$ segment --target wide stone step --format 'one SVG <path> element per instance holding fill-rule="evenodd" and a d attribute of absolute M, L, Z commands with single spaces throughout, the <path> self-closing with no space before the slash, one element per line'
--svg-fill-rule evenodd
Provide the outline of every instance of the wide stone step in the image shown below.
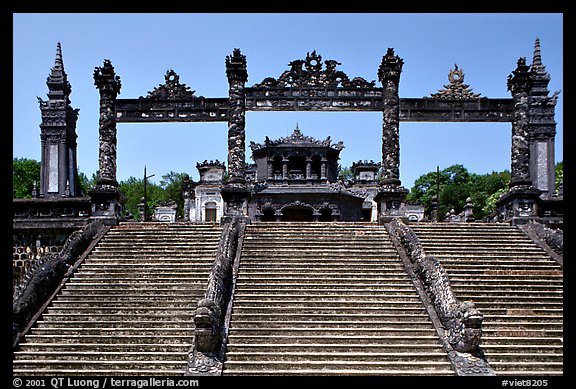
<path fill-rule="evenodd" d="M 290 368 L 289 371 L 293 372 L 301 370 L 308 370 L 317 369 L 316 374 L 324 374 L 328 371 L 342 369 L 341 375 L 346 375 L 346 370 L 361 370 L 363 369 L 372 371 L 378 369 L 384 372 L 395 371 L 393 372 L 403 371 L 409 374 L 414 374 L 414 369 L 433 372 L 437 370 L 441 370 L 446 374 L 454 375 L 454 372 L 450 370 L 450 364 L 445 361 L 347 361 L 349 360 L 339 361 L 334 360 L 328 361 L 304 360 L 298 361 L 297 365 L 289 365 L 284 361 L 254 360 L 250 361 L 228 361 L 225 363 L 227 371 L 246 369 L 250 371 L 257 371 L 261 369 L 268 369 L 277 374 L 283 369 Z"/>
<path fill-rule="evenodd" d="M 235 304 L 247 304 L 260 303 L 267 305 L 278 302 L 285 303 L 293 302 L 306 303 L 325 303 L 334 304 L 340 302 L 348 304 L 383 304 L 388 301 L 403 300 L 414 300 L 419 302 L 413 291 L 407 290 L 403 293 L 393 292 L 381 292 L 370 295 L 352 294 L 341 295 L 340 293 L 331 295 L 327 295 L 324 293 L 317 293 L 314 295 L 306 294 L 304 297 L 302 293 L 296 294 L 278 294 L 272 295 L 268 293 L 254 294 L 248 294 L 244 293 L 234 300 Z"/>
<path fill-rule="evenodd" d="M 177 278 L 190 278 L 196 279 L 200 277 L 207 278 L 207 270 L 189 270 L 153 269 L 142 269 L 134 271 L 128 271 L 121 269 L 109 269 L 105 271 L 92 271 L 85 269 L 83 269 L 75 275 L 74 279 L 77 281 L 87 279 L 99 280 L 104 279 L 111 279 L 118 280 L 143 277 L 163 279 L 167 277 L 176 279 Z"/>
<path fill-rule="evenodd" d="M 287 278 L 296 280 L 301 279 L 315 279 L 321 281 L 326 281 L 332 279 L 338 279 L 342 280 L 349 279 L 363 279 L 367 281 L 377 279 L 381 279 L 388 276 L 402 276 L 402 274 L 399 267 L 395 268 L 389 268 L 381 269 L 377 272 L 363 271 L 365 272 L 356 272 L 352 271 L 340 272 L 321 271 L 318 269 L 314 270 L 304 269 L 300 269 L 300 271 L 285 271 L 280 274 L 274 273 L 267 274 L 262 271 L 253 271 L 245 269 L 241 269 L 239 272 L 245 280 L 252 279 L 266 278 L 270 280 L 285 279 Z"/>
<path fill-rule="evenodd" d="M 154 265 L 156 263 L 161 266 L 177 266 L 181 265 L 196 266 L 210 266 L 214 261 L 215 257 L 211 255 L 202 256 L 183 254 L 179 253 L 168 256 L 164 255 L 138 255 L 134 254 L 124 255 L 120 254 L 112 256 L 108 255 L 94 255 L 87 259 L 85 264 L 96 265 L 103 265 L 108 266 L 112 265 L 125 266 L 137 266 L 141 264 L 144 266 Z"/>
<path fill-rule="evenodd" d="M 67 334 L 53 334 L 49 336 L 32 334 L 25 335 L 27 342 L 38 343 L 51 343 L 55 342 L 62 343 L 100 343 L 104 344 L 129 343 L 138 344 L 142 343 L 147 344 L 151 343 L 166 344 L 170 344 L 175 342 L 190 345 L 193 338 L 193 334 L 187 335 L 176 335 L 159 333 L 155 335 L 140 335 L 136 334 L 130 335 L 113 335 Z"/>
<path fill-rule="evenodd" d="M 125 320 L 121 318 L 117 318 L 112 320 L 107 320 L 101 319 L 88 317 L 87 320 L 49 320 L 51 319 L 38 321 L 36 325 L 37 328 L 66 328 L 70 327 L 75 328 L 92 329 L 90 328 L 101 329 L 124 329 L 128 328 L 136 330 L 143 329 L 152 328 L 155 326 L 161 325 L 163 329 L 172 329 L 193 328 L 194 324 L 192 320 L 187 321 L 185 320 L 136 320 L 138 319 Z"/>
<path fill-rule="evenodd" d="M 14 353 L 15 360 L 35 360 L 47 362 L 52 361 L 144 361 L 168 361 L 178 364 L 182 364 L 187 358 L 187 353 L 182 351 L 178 352 L 162 351 L 102 351 L 91 353 L 83 351 L 61 351 L 44 350 L 40 352 L 36 351 L 18 351 Z"/>
<path fill-rule="evenodd" d="M 403 296 L 395 300 L 387 299 L 383 299 L 379 301 L 355 300 L 336 300 L 332 301 L 324 299 L 314 299 L 284 300 L 280 299 L 276 300 L 269 300 L 235 301 L 234 306 L 234 310 L 249 309 L 293 309 L 297 308 L 318 309 L 341 309 L 364 308 L 367 304 L 372 309 L 378 309 L 387 308 L 398 309 L 399 307 L 412 308 L 422 308 L 422 302 L 414 296 L 410 296 L 410 300 Z"/>
<path fill-rule="evenodd" d="M 106 321 L 110 320 L 114 320 L 120 317 L 124 317 L 126 321 L 131 321 L 152 320 L 160 322 L 175 321 L 189 321 L 193 319 L 195 313 L 188 310 L 172 311 L 168 312 L 154 311 L 139 312 L 136 314 L 133 313 L 129 316 L 123 315 L 119 315 L 112 311 L 105 313 L 92 313 L 87 311 L 79 312 L 71 312 L 70 310 L 53 313 L 50 310 L 41 316 L 47 321 L 63 321 L 63 322 L 79 320 L 83 321 L 88 320 Z"/>
<path fill-rule="evenodd" d="M 283 352 L 245 351 L 231 352 L 227 353 L 227 362 L 234 361 L 243 361 L 248 362 L 260 360 L 275 361 L 279 362 L 284 361 L 288 363 L 297 363 L 309 361 L 348 361 L 357 363 L 361 361 L 364 362 L 382 362 L 384 361 L 397 362 L 401 361 L 406 363 L 422 361 L 447 362 L 447 358 L 446 353 L 442 352 L 343 352 L 326 350 L 313 352 L 299 351 Z"/>
<path fill-rule="evenodd" d="M 300 278 L 296 280 L 284 279 L 278 279 L 272 280 L 268 284 L 264 278 L 241 281 L 237 285 L 238 290 L 249 291 L 253 291 L 266 289 L 290 291 L 295 292 L 300 289 L 310 289 L 330 291 L 355 291 L 361 293 L 364 291 L 378 291 L 392 288 L 405 286 L 406 280 L 398 277 L 391 277 L 386 280 L 379 279 L 377 280 L 366 280 L 366 282 L 362 282 L 362 279 L 351 279 L 343 280 L 339 283 L 334 280 L 324 280 L 322 281 L 311 279 Z"/>
<path fill-rule="evenodd" d="M 396 306 L 369 307 L 365 306 L 360 307 L 354 306 L 348 306 L 350 307 L 340 306 L 328 307 L 324 306 L 312 307 L 300 306 L 268 307 L 256 306 L 234 307 L 234 313 L 254 314 L 258 313 L 267 314 L 297 313 L 302 314 L 318 314 L 316 315 L 345 313 L 350 314 L 371 314 L 394 313 L 406 312 L 415 313 L 424 311 L 424 307 L 420 304 L 415 304 L 407 305 L 399 304 Z"/>
<path fill-rule="evenodd" d="M 525 344 L 518 344 L 513 347 L 503 344 L 490 344 L 486 345 L 482 345 L 482 349 L 488 356 L 494 355 L 507 354 L 516 355 L 521 354 L 532 355 L 539 355 L 543 358 L 545 358 L 549 355 L 562 355 L 563 351 L 563 345 L 539 344 L 535 345 Z"/>
<path fill-rule="evenodd" d="M 357 353 L 361 354 L 378 353 L 400 353 L 407 352 L 406 344 L 400 343 L 366 343 L 332 342 L 329 344 L 321 342 L 299 343 L 294 342 L 258 343 L 241 344 L 230 341 L 227 347 L 227 352 L 240 353 L 244 352 L 259 353 L 275 353 L 279 354 L 284 353 L 306 352 L 345 353 Z M 440 345 L 433 343 L 415 343 L 410 345 L 409 351 L 413 353 L 431 353 L 442 352 Z"/>
<path fill-rule="evenodd" d="M 526 328 L 504 328 L 500 327 L 484 326 L 483 329 L 483 336 L 504 337 L 529 337 L 548 338 L 546 337 L 560 338 L 563 336 L 563 332 L 562 328 L 541 328 L 537 329 L 533 328 L 528 329 Z"/>
<path fill-rule="evenodd" d="M 13 361 L 13 367 L 22 371 L 31 370 L 41 374 L 45 372 L 43 368 L 49 366 L 49 371 L 54 371 L 66 369 L 70 370 L 75 369 L 80 369 L 96 373 L 96 371 L 135 370 L 140 372 L 141 368 L 145 370 L 153 370 L 161 375 L 166 370 L 174 372 L 179 371 L 183 373 L 186 363 L 180 360 L 165 360 L 161 361 L 139 360 L 111 360 L 107 361 L 103 360 L 57 360 L 59 359 L 47 360 L 30 359 L 28 360 L 17 360 Z"/>
<path fill-rule="evenodd" d="M 119 328 L 67 327 L 39 327 L 35 329 L 34 334 L 38 336 L 44 336 L 48 337 L 55 336 L 93 336 L 97 337 L 104 336 L 130 336 L 134 335 L 143 336 L 162 336 L 166 335 L 188 337 L 193 335 L 194 327 L 189 324 L 180 328 L 151 326 L 147 328 L 135 327 Z"/>
<path fill-rule="evenodd" d="M 263 281 L 271 283 L 280 283 L 288 281 L 291 283 L 303 283 L 326 284 L 331 284 L 335 282 L 369 284 L 377 284 L 386 285 L 387 283 L 401 280 L 405 280 L 409 277 L 404 273 L 404 274 L 397 271 L 392 271 L 385 274 L 377 274 L 369 278 L 364 275 L 352 276 L 336 276 L 328 277 L 317 274 L 311 274 L 307 277 L 302 275 L 295 274 L 291 276 L 283 274 L 276 274 L 268 276 L 264 274 L 245 274 L 241 273 L 243 283 L 249 283 Z"/>
<path fill-rule="evenodd" d="M 334 327 L 312 328 L 293 327 L 259 328 L 242 328 L 234 327 L 230 329 L 229 337 L 262 336 L 268 337 L 273 336 L 283 337 L 288 336 L 300 336 L 312 338 L 319 335 L 323 337 L 330 336 L 344 336 L 348 335 L 353 336 L 415 336 L 419 337 L 424 336 L 435 336 L 435 332 L 430 327 L 426 329 L 416 328 L 398 328 L 394 326 L 389 326 L 381 325 L 381 328 L 347 327 Z"/>
<path fill-rule="evenodd" d="M 393 368 L 376 370 L 371 367 L 369 368 L 365 367 L 357 370 L 342 367 L 333 369 L 312 369 L 308 368 L 294 369 L 266 368 L 261 366 L 257 366 L 252 369 L 246 369 L 240 370 L 233 368 L 225 368 L 223 372 L 225 376 L 300 376 L 390 376 L 436 376 L 455 375 L 452 370 L 436 368 L 437 369 L 419 369 L 415 367 L 403 370 L 398 369 L 394 370 Z"/>
<path fill-rule="evenodd" d="M 190 347 L 188 343 L 177 343 L 167 342 L 161 343 L 157 342 L 147 343 L 142 342 L 138 343 L 123 343 L 119 342 L 113 343 L 94 342 L 90 343 L 86 342 L 65 343 L 61 342 L 35 342 L 29 341 L 27 336 L 25 343 L 21 343 L 21 348 L 29 352 L 36 352 L 40 353 L 47 352 L 63 353 L 72 352 L 93 354 L 94 353 L 108 352 L 112 351 L 122 353 L 129 353 L 134 352 L 143 353 L 172 352 L 180 354 L 187 353 Z"/>
<path fill-rule="evenodd" d="M 435 344 L 439 347 L 439 338 L 435 334 L 431 335 L 420 335 L 416 337 L 409 335 L 350 335 L 346 334 L 340 335 L 325 335 L 321 334 L 308 336 L 299 334 L 291 335 L 282 335 L 278 334 L 268 335 L 247 335 L 229 334 L 229 343 L 236 344 L 245 344 L 262 343 L 266 344 L 291 343 L 303 344 L 312 343 L 324 343 L 328 348 L 331 343 L 341 344 L 344 343 L 355 344 L 404 344 L 409 349 L 412 344 Z"/>
<path fill-rule="evenodd" d="M 490 365 L 494 370 L 497 375 L 501 375 L 500 372 L 504 371 L 517 372 L 528 371 L 532 372 L 537 371 L 535 372 L 541 371 L 544 375 L 544 372 L 549 371 L 554 371 L 563 372 L 563 361 L 521 361 L 491 361 Z M 523 375 L 521 372 L 519 375 Z"/>
<path fill-rule="evenodd" d="M 404 329 L 418 329 L 431 330 L 430 322 L 425 320 L 424 316 L 417 318 L 412 318 L 412 320 L 399 319 L 392 317 L 387 320 L 371 320 L 368 318 L 364 320 L 279 320 L 273 321 L 240 319 L 236 317 L 230 328 L 233 329 L 243 329 L 256 330 L 260 328 L 267 328 L 280 329 L 284 328 L 312 330 L 313 329 L 320 330 L 337 328 L 342 329 L 356 328 L 373 329 L 378 330 L 382 328 L 389 328 L 393 326 Z"/>
<path fill-rule="evenodd" d="M 369 311 L 364 313 L 360 312 L 340 312 L 304 313 L 298 312 L 292 313 L 284 312 L 280 313 L 276 312 L 255 312 L 251 311 L 243 312 L 234 312 L 233 319 L 233 324 L 236 320 L 243 321 L 266 321 L 270 322 L 303 321 L 315 321 L 319 320 L 347 322 L 354 321 L 381 321 L 385 323 L 396 320 L 401 321 L 407 320 L 424 321 L 429 320 L 426 310 L 415 310 L 403 311 L 392 310 L 376 312 Z"/>
<path fill-rule="evenodd" d="M 196 278 L 187 278 L 183 277 L 176 279 L 167 277 L 163 278 L 156 277 L 151 279 L 141 279 L 137 284 L 126 278 L 124 279 L 110 279 L 111 282 L 105 282 L 105 280 L 81 279 L 76 279 L 72 282 L 69 283 L 68 288 L 78 287 L 107 288 L 126 288 L 126 290 L 132 290 L 145 289 L 156 286 L 165 287 L 170 284 L 183 287 L 189 287 L 192 285 L 202 285 L 206 283 L 207 279 L 203 280 Z"/>
<path fill-rule="evenodd" d="M 84 301 L 80 301 L 76 300 L 72 301 L 58 299 L 53 304 L 51 311 L 55 308 L 66 309 L 87 309 L 91 308 L 96 309 L 111 309 L 116 308 L 123 309 L 129 307 L 132 309 L 149 309 L 147 308 L 157 309 L 160 304 L 165 308 L 182 308 L 195 309 L 197 305 L 197 301 L 188 299 L 186 300 L 166 299 L 162 300 L 158 299 L 151 300 L 135 299 L 127 301 L 94 300 Z"/>
<path fill-rule="evenodd" d="M 490 334 L 491 335 L 482 335 L 482 344 L 488 346 L 492 344 L 511 345 L 523 344 L 526 345 L 562 345 L 564 340 L 560 337 L 534 337 L 530 336 L 526 337 L 520 336 L 498 336 Z"/>

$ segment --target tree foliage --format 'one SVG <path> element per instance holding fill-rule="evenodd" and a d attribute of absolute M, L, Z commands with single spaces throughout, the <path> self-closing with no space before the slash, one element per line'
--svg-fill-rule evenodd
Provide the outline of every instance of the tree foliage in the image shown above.
<path fill-rule="evenodd" d="M 556 193 L 558 193 L 560 185 L 560 183 L 563 183 L 563 160 L 555 165 L 555 185 Z"/>
<path fill-rule="evenodd" d="M 175 203 L 177 206 L 177 217 L 183 217 L 183 203 L 182 182 L 186 173 L 178 173 L 171 171 L 170 173 L 163 175 L 159 185 L 149 181 L 148 180 L 146 185 L 147 211 L 148 220 L 152 219 L 153 212 L 155 207 L 164 203 Z M 120 182 L 118 188 L 124 197 L 125 201 L 124 207 L 126 215 L 132 214 L 136 220 L 140 220 L 140 212 L 138 207 L 144 195 L 144 180 L 131 177 L 126 180 Z"/>
<path fill-rule="evenodd" d="M 41 165 L 38 161 L 32 159 L 22 158 L 13 158 L 13 198 L 31 198 L 34 184 L 36 182 L 37 187 L 39 190 Z"/>
<path fill-rule="evenodd" d="M 474 206 L 474 217 L 478 220 L 486 217 L 495 211 L 495 204 L 501 194 L 507 190 L 510 179 L 510 173 L 506 171 L 481 175 L 473 173 L 469 173 L 463 165 L 456 164 L 448 167 L 438 172 L 429 172 L 419 177 L 407 197 L 407 201 L 420 203 L 424 205 L 426 213 L 430 214 L 432 197 L 438 196 L 439 204 L 438 214 L 440 218 L 453 209 L 457 213 L 462 211 L 468 197 L 472 199 Z"/>

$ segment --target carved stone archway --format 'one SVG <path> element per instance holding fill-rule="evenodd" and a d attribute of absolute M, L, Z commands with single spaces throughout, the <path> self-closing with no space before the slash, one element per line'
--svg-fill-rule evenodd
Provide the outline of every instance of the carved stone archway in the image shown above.
<path fill-rule="evenodd" d="M 225 60 L 229 89 L 228 98 L 201 98 L 179 81 L 179 77 L 172 69 L 166 74 L 166 83 L 154 89 L 148 96 L 135 99 L 115 99 L 120 90 L 120 81 L 109 60 L 104 60 L 104 66 L 96 69 L 94 75 L 95 83 L 100 92 L 100 168 L 97 187 L 93 193 L 93 202 L 102 214 L 116 213 L 118 197 L 116 174 L 116 122 L 181 122 L 228 121 L 228 182 L 222 190 L 227 215 L 246 215 L 248 191 L 245 174 L 245 111 L 329 111 L 382 112 L 382 189 L 379 197 L 381 204 L 402 199 L 408 191 L 401 186 L 399 171 L 399 125 L 400 121 L 449 122 L 512 122 L 511 192 L 528 190 L 534 181 L 543 187 L 533 193 L 552 193 L 553 173 L 549 156 L 553 149 L 555 132 L 554 111 L 557 95 L 549 96 L 547 86 L 550 79 L 541 61 L 540 43 L 537 39 L 532 66 L 528 66 L 522 57 L 507 84 L 513 98 L 488 98 L 472 92 L 464 82 L 464 73 L 456 67 L 449 74 L 450 85 L 428 97 L 418 98 L 399 98 L 399 82 L 404 61 L 390 47 L 383 57 L 377 73 L 383 87 L 375 87 L 375 81 L 367 81 L 361 77 L 351 78 L 336 67 L 341 63 L 334 60 L 323 60 L 314 50 L 303 59 L 289 62 L 290 68 L 277 78 L 269 77 L 251 87 L 245 87 L 248 77 L 246 57 L 237 48 Z M 548 155 L 544 169 L 540 156 Z M 388 212 L 388 207 L 380 206 L 382 214 Z"/>

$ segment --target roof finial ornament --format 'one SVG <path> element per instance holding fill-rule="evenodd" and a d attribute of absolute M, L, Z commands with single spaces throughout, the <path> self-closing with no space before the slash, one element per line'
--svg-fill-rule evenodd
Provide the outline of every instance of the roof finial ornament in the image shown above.
<path fill-rule="evenodd" d="M 62 51 L 60 42 L 57 42 L 57 46 L 55 63 L 55 67 L 63 68 Z"/>
<path fill-rule="evenodd" d="M 538 37 L 537 37 L 535 41 L 534 53 L 532 65 L 535 66 L 542 66 L 541 52 L 540 45 L 540 41 Z"/>

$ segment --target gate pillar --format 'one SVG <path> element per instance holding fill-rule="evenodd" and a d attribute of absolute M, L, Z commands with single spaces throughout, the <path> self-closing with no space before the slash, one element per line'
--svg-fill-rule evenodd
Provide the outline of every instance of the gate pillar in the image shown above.
<path fill-rule="evenodd" d="M 408 190 L 402 186 L 399 177 L 400 154 L 399 133 L 400 109 L 399 86 L 400 76 L 404 61 L 396 54 L 392 48 L 388 48 L 387 53 L 382 59 L 378 72 L 378 77 L 383 86 L 383 114 L 382 137 L 382 187 L 374 199 L 378 203 L 379 215 L 379 223 L 385 223 L 396 217 L 405 218 L 405 200 Z"/>
<path fill-rule="evenodd" d="M 530 149 L 528 141 L 529 137 L 530 115 L 530 96 L 532 88 L 532 80 L 530 74 L 530 68 L 526 63 L 526 58 L 520 58 L 517 63 L 517 67 L 508 78 L 507 86 L 512 95 L 514 103 L 514 115 L 512 123 L 511 169 L 511 180 L 509 186 L 510 190 L 497 201 L 498 220 L 515 224 L 523 224 L 538 217 L 537 200 L 541 191 L 532 187 L 532 181 L 530 175 Z"/>
<path fill-rule="evenodd" d="M 227 56 L 226 61 L 226 72 L 229 84 L 229 108 L 228 131 L 228 183 L 233 184 L 245 184 L 245 83 L 248 77 L 247 72 L 245 55 L 242 55 L 239 49 L 234 49 L 232 56 Z"/>
<path fill-rule="evenodd" d="M 105 224 L 116 224 L 121 217 L 122 206 L 121 199 L 121 194 L 118 189 L 118 183 L 116 179 L 117 155 L 117 135 L 115 102 L 121 87 L 120 77 L 116 75 L 110 60 L 104 60 L 103 67 L 95 67 L 94 76 L 95 85 L 99 91 L 100 95 L 99 144 L 99 170 L 95 189 L 89 193 L 92 200 L 92 217 L 104 219 Z"/>

